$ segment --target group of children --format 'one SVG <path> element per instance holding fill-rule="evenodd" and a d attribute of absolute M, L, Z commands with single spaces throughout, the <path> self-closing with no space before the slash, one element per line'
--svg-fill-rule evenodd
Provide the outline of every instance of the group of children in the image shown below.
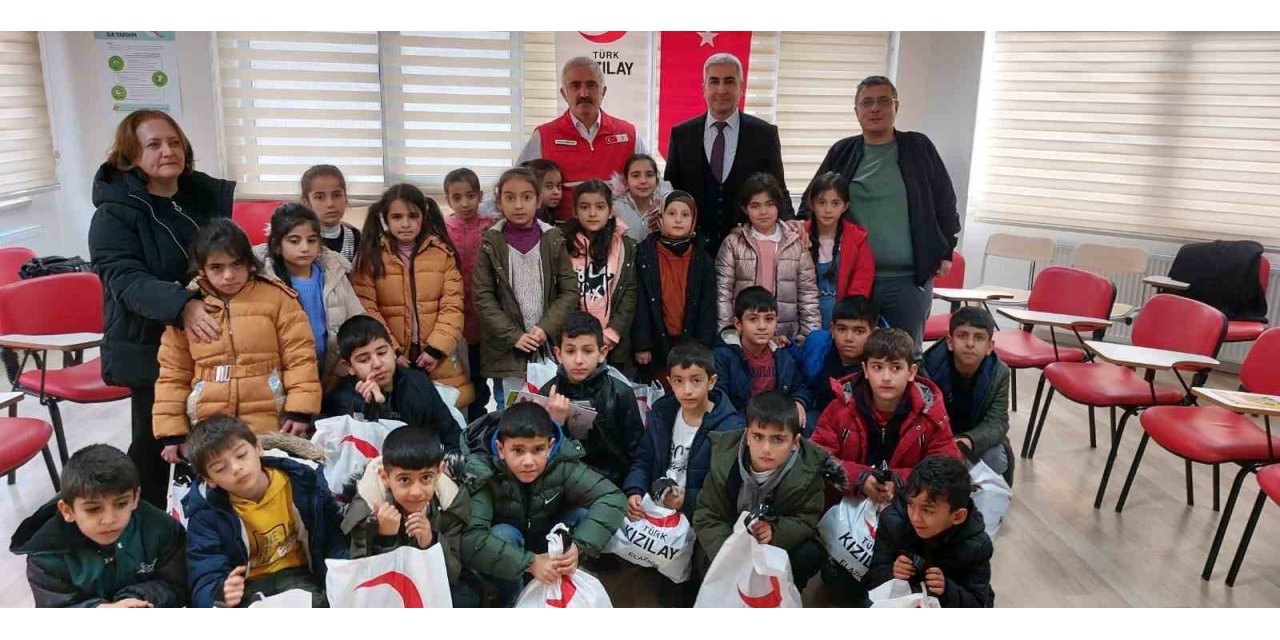
<path fill-rule="evenodd" d="M 751 535 L 788 552 L 799 588 L 819 573 L 860 602 L 871 580 L 917 577 L 946 606 L 990 606 L 989 543 L 969 497 L 965 457 L 1007 473 L 1007 370 L 990 351 L 994 322 L 984 310 L 965 308 L 954 314 L 948 339 L 924 355 L 928 378 L 918 375 L 912 339 L 901 330 L 877 328 L 879 315 L 869 299 L 873 265 L 863 229 L 846 220 L 848 181 L 835 174 L 819 177 L 807 239 L 777 219 L 782 189 L 765 173 L 746 181 L 739 198 L 744 220 L 712 260 L 695 234 L 697 205 L 684 191 L 661 195 L 652 158 L 638 154 L 622 167 L 637 225 L 621 219 L 613 186 L 587 180 L 573 189 L 573 218 L 558 225 L 552 216 L 562 187 L 558 169 L 541 159 L 504 172 L 494 188 L 497 220 L 486 219 L 478 177 L 467 168 L 450 172 L 444 185 L 451 216 L 413 185 L 394 185 L 371 207 L 362 231 L 344 225 L 345 183 L 336 167 L 318 166 L 303 175 L 303 204 L 283 204 L 273 217 L 268 243 L 255 250 L 234 222 L 203 226 L 192 247 L 192 296 L 201 298 L 220 339 L 205 343 L 172 326 L 162 340 L 155 426 L 169 462 L 188 461 L 201 481 L 183 500 L 187 531 L 150 505 L 138 503 L 137 472 L 111 448 L 96 444 L 71 457 L 59 498 L 33 515 L 14 536 L 14 552 L 28 554 L 30 578 L 40 606 L 244 606 L 261 596 L 301 587 L 323 605 L 325 561 L 442 544 L 456 606 L 511 604 L 528 579 L 549 583 L 595 561 L 624 519 L 640 519 L 643 496 L 686 515 L 696 536 L 694 579 L 659 591 L 670 604 L 689 606 L 703 573 L 744 511 L 755 514 Z M 349 478 L 342 510 L 315 462 L 263 455 L 262 438 L 309 435 L 314 417 L 342 415 L 403 421 L 360 477 Z M 856 582 L 827 559 L 816 530 L 823 512 L 846 495 L 886 505 L 869 578 Z M 557 374 L 541 390 L 547 405 L 505 404 L 504 391 L 523 389 L 529 363 L 558 362 Z M 662 382 L 669 391 L 643 417 L 626 378 Z M 559 557 L 547 556 L 544 536 L 558 522 L 570 526 L 573 541 Z M 463 431 L 436 386 L 457 390 L 455 405 L 474 421 Z M 573 404 L 596 412 L 590 428 L 569 427 Z M 500 410 L 486 413 L 491 380 Z"/>

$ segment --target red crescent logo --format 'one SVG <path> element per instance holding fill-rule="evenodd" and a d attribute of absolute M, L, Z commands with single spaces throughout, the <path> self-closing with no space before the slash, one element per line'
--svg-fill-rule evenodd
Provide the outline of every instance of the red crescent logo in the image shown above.
<path fill-rule="evenodd" d="M 873 540 L 877 538 L 877 528 L 869 519 L 864 521 L 868 528 L 870 536 Z"/>
<path fill-rule="evenodd" d="M 777 608 L 781 605 L 782 597 L 779 581 L 776 576 L 770 576 L 770 591 L 762 596 L 749 596 L 743 592 L 739 586 L 738 591 L 741 601 L 749 608 Z"/>
<path fill-rule="evenodd" d="M 653 525 L 659 528 L 671 528 L 677 526 L 680 521 L 681 513 L 678 511 L 666 517 L 657 517 L 651 516 L 646 512 L 644 515 L 644 519 Z"/>
<path fill-rule="evenodd" d="M 395 571 L 389 571 L 355 586 L 358 589 L 386 585 L 398 592 L 402 599 L 404 608 L 423 608 L 424 604 L 418 589 L 411 579 L 403 573 Z"/>
<path fill-rule="evenodd" d="M 378 456 L 379 452 L 377 448 L 367 441 L 352 435 L 348 435 L 340 440 L 340 444 L 350 442 L 356 449 L 361 454 L 368 458 L 374 458 Z"/>
<path fill-rule="evenodd" d="M 561 581 L 561 586 L 562 596 L 558 599 L 547 598 L 546 602 L 549 606 L 557 608 L 566 608 L 576 594 L 576 587 L 569 576 L 562 576 Z"/>
<path fill-rule="evenodd" d="M 176 520 L 181 521 L 181 517 L 178 511 L 177 507 L 172 507 L 169 512 L 172 517 Z"/>
<path fill-rule="evenodd" d="M 603 44 L 615 42 L 625 35 L 627 31 L 609 31 L 594 33 L 582 32 L 577 32 L 584 38 L 591 42 L 598 44 Z"/>

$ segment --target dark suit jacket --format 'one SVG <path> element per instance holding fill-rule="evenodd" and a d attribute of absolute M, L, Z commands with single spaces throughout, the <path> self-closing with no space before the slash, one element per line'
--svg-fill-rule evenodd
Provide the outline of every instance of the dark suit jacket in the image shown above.
<path fill-rule="evenodd" d="M 703 142 L 707 116 L 706 112 L 671 128 L 664 178 L 676 189 L 688 191 L 698 204 L 697 233 L 707 238 L 709 254 L 715 256 L 721 242 L 742 218 L 736 203 L 739 189 L 748 177 L 758 172 L 766 172 L 775 176 L 782 185 L 784 201 L 779 204 L 780 219 L 794 218 L 789 193 L 786 189 L 778 129 L 775 125 L 744 113 L 740 114 L 740 129 L 736 153 L 731 169 L 722 184 L 717 184 L 712 175 Z"/>

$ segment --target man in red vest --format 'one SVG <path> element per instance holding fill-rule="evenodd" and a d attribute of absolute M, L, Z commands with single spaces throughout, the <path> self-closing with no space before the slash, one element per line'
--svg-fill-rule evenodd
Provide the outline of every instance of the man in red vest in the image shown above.
<path fill-rule="evenodd" d="M 572 188 L 589 179 L 609 180 L 614 173 L 620 173 L 624 162 L 634 153 L 647 153 L 644 143 L 637 138 L 636 129 L 632 123 L 608 115 L 601 110 L 601 104 L 606 92 L 602 70 L 594 60 L 584 55 L 567 60 L 562 70 L 560 94 L 570 106 L 563 115 L 536 128 L 517 160 L 517 164 L 542 157 L 559 165 L 564 183 L 564 193 L 556 212 L 557 221 L 572 218 Z"/>

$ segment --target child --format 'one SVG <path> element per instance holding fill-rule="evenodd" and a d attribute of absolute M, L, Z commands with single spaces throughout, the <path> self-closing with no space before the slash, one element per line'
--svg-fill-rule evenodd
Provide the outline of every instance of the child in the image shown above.
<path fill-rule="evenodd" d="M 941 393 L 933 382 L 916 376 L 917 366 L 914 362 L 914 340 L 902 329 L 877 329 L 868 337 L 863 353 L 862 372 L 851 374 L 837 381 L 841 394 L 822 412 L 812 437 L 814 443 L 830 452 L 843 466 L 850 481 L 847 494 L 861 496 L 882 504 L 890 501 L 911 471 L 924 458 L 935 455 L 961 458 L 955 444 Z M 881 482 L 872 471 L 884 465 L 892 471 L 890 477 Z"/>
<path fill-rule="evenodd" d="M 970 477 L 963 463 L 953 458 L 940 456 L 924 459 L 912 470 L 901 496 L 880 513 L 876 542 L 868 574 L 869 584 L 879 585 L 893 578 L 921 584 L 944 607 L 989 608 L 994 606 L 994 594 L 990 586 L 991 572 L 992 542 L 985 532 L 983 518 L 970 499 Z"/>
<path fill-rule="evenodd" d="M 316 345 L 307 315 L 297 300 L 298 294 L 275 278 L 266 277 L 244 231 L 229 219 L 216 219 L 199 228 L 191 250 L 192 267 L 198 272 L 187 289 L 201 292 L 206 311 L 220 326 L 216 342 L 189 342 L 185 331 L 173 325 L 165 329 L 158 356 L 159 368 L 153 426 L 156 437 L 165 445 L 161 455 L 170 463 L 177 463 L 180 446 L 194 422 L 219 414 L 237 415 L 260 434 L 276 431 L 302 435 L 309 431 L 311 417 L 321 410 L 321 390 Z"/>
<path fill-rule="evenodd" d="M 582 309 L 596 318 L 604 329 L 609 361 L 625 372 L 631 369 L 630 335 L 636 307 L 636 285 L 635 270 L 636 244 L 632 238 L 624 236 L 627 226 L 612 214 L 612 195 L 607 184 L 598 180 L 589 180 L 576 187 L 573 195 L 575 217 L 562 226 L 568 252 L 578 283 Z"/>
<path fill-rule="evenodd" d="M 783 198 L 782 190 L 776 178 L 766 173 L 757 173 L 745 181 L 739 194 L 739 205 L 749 221 L 734 228 L 722 244 L 716 259 L 718 287 L 718 326 L 725 327 L 730 323 L 736 296 L 749 286 L 762 286 L 773 294 L 778 302 L 778 339 L 781 347 L 791 342 L 801 343 L 810 332 L 821 328 L 821 317 L 818 306 L 818 290 L 813 261 L 803 244 L 803 238 L 788 225 L 778 222 L 778 207 Z"/>
<path fill-rule="evenodd" d="M 957 446 L 971 464 L 982 460 L 995 472 L 1004 476 L 1011 481 L 1013 456 L 1007 436 L 1009 425 L 1007 410 L 1011 371 L 994 353 L 992 338 L 996 329 L 995 320 L 984 308 L 966 305 L 951 315 L 947 341 L 935 343 L 924 355 L 924 365 L 927 376 L 938 386 L 943 396 Z"/>
<path fill-rule="evenodd" d="M 361 237 L 360 230 L 342 221 L 347 207 L 346 183 L 343 175 L 339 169 L 332 165 L 323 164 L 312 166 L 301 177 L 301 191 L 303 203 L 315 212 L 320 221 L 321 230 L 320 234 L 326 247 L 340 254 L 350 263 L 355 263 Z"/>
<path fill-rule="evenodd" d="M 461 452 L 460 428 L 428 376 L 420 370 L 398 365 L 395 352 L 385 326 L 370 316 L 356 316 L 345 323 L 338 329 L 338 348 L 342 359 L 352 373 L 327 397 L 327 415 L 353 415 L 365 420 L 389 419 L 404 422 L 407 426 L 432 431 L 448 452 Z"/>
<path fill-rule="evenodd" d="M 342 522 L 342 531 L 350 538 L 350 558 L 357 559 L 390 552 L 403 545 L 425 550 L 438 542 L 442 547 L 455 608 L 479 605 L 474 592 L 460 581 L 461 565 L 461 534 L 469 518 L 467 497 L 445 471 L 445 450 L 434 433 L 423 429 L 399 428 L 389 433 L 383 443 L 381 456 L 370 461 L 361 477 L 353 488 L 355 492 Z"/>
<path fill-rule="evenodd" d="M 747 512 L 760 517 L 749 523 L 749 531 L 761 543 L 781 548 L 788 553 L 795 585 L 801 590 L 818 570 L 825 555 L 817 537 L 817 526 L 822 512 L 824 483 L 822 469 L 828 454 L 801 437 L 802 421 L 789 397 L 779 391 L 768 391 L 752 398 L 746 406 L 746 430 L 710 434 L 711 454 L 709 475 L 699 496 L 692 524 L 708 563 L 713 560 L 732 531 L 740 513 Z"/>
<path fill-rule="evenodd" d="M 191 463 L 204 482 L 193 488 L 182 501 L 189 519 L 186 555 L 194 607 L 246 607 L 261 596 L 268 597 L 296 588 L 311 593 L 313 607 L 325 607 L 325 558 L 347 559 L 347 541 L 340 529 L 340 513 L 324 478 L 323 469 L 289 458 L 262 456 L 262 446 L 246 423 L 230 416 L 216 416 L 196 424 L 189 441 Z"/>
<path fill-rule="evenodd" d="M 631 467 L 634 451 L 645 429 L 631 385 L 609 374 L 605 360 L 608 349 L 600 324 L 593 316 L 580 311 L 572 311 L 567 318 L 554 351 L 560 366 L 555 377 L 543 386 L 540 393 L 552 399 L 548 410 L 556 424 L 564 425 L 568 415 L 568 402 L 556 403 L 557 396 L 565 397 L 571 402 L 595 411 L 598 415 L 586 434 L 572 434 L 582 445 L 585 451 L 583 462 L 617 485 L 621 485 Z"/>
<path fill-rule="evenodd" d="M 539 186 L 538 207 L 537 219 L 548 224 L 557 225 L 556 210 L 562 201 L 564 186 L 563 173 L 555 162 L 547 159 L 532 159 L 519 165 L 533 172 Z"/>
<path fill-rule="evenodd" d="M 635 522 L 644 517 L 642 502 L 645 494 L 650 494 L 655 503 L 681 511 L 691 520 L 710 464 L 711 454 L 710 433 L 742 430 L 746 423 L 723 391 L 715 388 L 716 372 L 713 354 L 709 348 L 697 342 L 687 342 L 674 347 L 665 361 L 669 364 L 668 380 L 672 392 L 659 399 L 650 411 L 643 434 L 622 488 L 628 499 L 627 518 Z M 659 597 L 675 595 L 668 603 L 672 606 L 690 606 L 699 580 L 692 579 L 683 584 L 693 589 L 660 590 Z M 654 488 L 664 485 L 670 488 L 663 492 Z"/>
<path fill-rule="evenodd" d="M 621 173 L 615 173 L 610 183 L 614 194 L 614 208 L 618 217 L 626 226 L 626 234 L 637 242 L 644 240 L 652 231 L 657 230 L 662 204 L 666 195 L 672 191 L 670 183 L 661 180 L 656 161 L 650 155 L 639 153 L 631 156 L 624 163 Z"/>
<path fill-rule="evenodd" d="M 513 390 L 523 389 L 529 360 L 549 357 L 548 336 L 558 335 L 568 313 L 578 307 L 579 297 L 577 282 L 561 231 L 535 219 L 539 185 L 530 170 L 518 168 L 505 171 L 497 183 L 498 208 L 503 218 L 484 233 L 473 279 L 475 308 L 481 320 L 481 371 L 484 376 L 504 380 L 494 386 L 500 407 L 505 399 L 501 387 Z"/>
<path fill-rule="evenodd" d="M 849 181 L 837 173 L 827 172 L 815 177 L 809 188 L 812 219 L 806 223 L 810 239 L 809 251 L 816 269 L 818 288 L 818 298 L 823 328 L 830 328 L 835 304 L 847 296 L 871 296 L 875 272 L 874 258 L 867 242 L 867 232 L 859 225 L 843 218 L 848 209 L 849 197 Z"/>
<path fill-rule="evenodd" d="M 492 431 L 481 436 L 486 448 L 468 455 L 463 481 L 471 500 L 469 523 L 463 534 L 462 564 L 499 582 L 500 599 L 508 607 L 516 602 L 524 574 L 549 585 L 576 570 L 582 555 L 597 556 L 621 524 L 626 502 L 617 487 L 582 462 L 585 453 L 580 443 L 566 437 L 560 427 L 554 424 L 545 409 L 533 403 L 519 403 L 505 410 Z M 564 521 L 572 530 L 573 542 L 561 557 L 553 560 L 546 554 L 546 536 L 554 525 Z"/>
<path fill-rule="evenodd" d="M 751 286 L 738 293 L 733 310 L 733 326 L 721 333 L 722 343 L 714 349 L 717 374 L 716 388 L 724 391 L 735 407 L 745 407 L 749 399 L 768 390 L 777 390 L 793 399 L 802 425 L 806 423 L 806 414 L 812 406 L 812 393 L 791 348 L 779 348 L 774 339 L 777 324 L 778 306 L 773 296 L 763 287 Z"/>
<path fill-rule="evenodd" d="M 878 308 L 872 300 L 860 295 L 844 297 L 835 306 L 831 328 L 813 332 L 805 341 L 800 359 L 814 396 L 814 406 L 825 407 L 837 397 L 832 383 L 861 370 L 862 356 L 865 343 L 871 332 L 877 327 L 879 315 Z"/>
<path fill-rule="evenodd" d="M 478 176 L 469 167 L 452 170 L 445 178 L 444 188 L 448 204 L 454 213 L 445 220 L 449 236 L 457 251 L 458 266 L 462 276 L 464 293 L 464 329 L 463 334 L 467 344 L 468 370 L 475 397 L 468 411 L 468 419 L 475 419 L 484 414 L 490 395 L 487 379 L 480 374 L 480 320 L 475 311 L 473 292 L 473 271 L 479 250 L 482 232 L 492 225 L 494 219 L 480 215 L 478 209 L 481 198 L 481 191 Z"/>
<path fill-rule="evenodd" d="M 151 608 L 185 606 L 189 601 L 183 552 L 185 532 L 177 520 L 151 504 L 139 501 L 140 487 L 138 470 L 124 453 L 106 444 L 93 444 L 74 453 L 63 467 L 60 497 L 45 504 L 19 526 L 12 539 L 10 553 L 27 556 L 27 576 L 37 607 Z"/>
<path fill-rule="evenodd" d="M 711 346 L 717 333 L 715 309 L 716 284 L 713 259 L 705 252 L 705 239 L 696 236 L 697 208 L 693 196 L 683 191 L 674 191 L 666 195 L 657 233 L 648 235 L 637 247 L 636 271 L 638 305 L 632 332 L 632 347 L 645 379 L 659 378 L 667 369 L 665 358 L 672 347 L 689 340 Z"/>
<path fill-rule="evenodd" d="M 352 266 L 344 257 L 321 243 L 321 225 L 315 213 L 300 204 L 287 203 L 277 208 L 272 217 L 268 242 L 255 248 L 255 254 L 263 263 L 263 274 L 269 278 L 277 278 L 298 293 L 298 300 L 307 316 L 316 345 L 322 388 L 327 391 L 333 388 L 347 373 L 337 351 L 337 330 L 348 318 L 366 313 L 347 278 Z"/>
<path fill-rule="evenodd" d="M 465 293 L 454 247 L 437 204 L 413 185 L 399 184 L 387 189 L 379 200 L 371 205 L 365 222 L 360 255 L 352 275 L 352 284 L 366 311 L 387 326 L 401 366 L 418 368 L 429 373 L 432 379 L 459 390 L 456 407 L 464 409 L 475 399 L 472 385 L 456 355 L 457 342 L 463 337 Z"/>

